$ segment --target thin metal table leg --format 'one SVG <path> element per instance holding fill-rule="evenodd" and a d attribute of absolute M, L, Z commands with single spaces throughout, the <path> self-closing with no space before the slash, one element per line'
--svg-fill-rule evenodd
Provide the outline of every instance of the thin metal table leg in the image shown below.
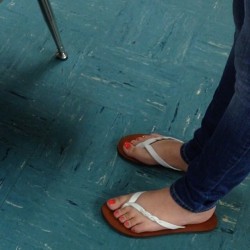
<path fill-rule="evenodd" d="M 56 57 L 61 60 L 66 60 L 68 57 L 67 53 L 65 52 L 57 25 L 55 19 L 52 8 L 50 4 L 49 0 L 38 0 L 43 16 L 46 22 L 54 40 L 58 50 Z"/>

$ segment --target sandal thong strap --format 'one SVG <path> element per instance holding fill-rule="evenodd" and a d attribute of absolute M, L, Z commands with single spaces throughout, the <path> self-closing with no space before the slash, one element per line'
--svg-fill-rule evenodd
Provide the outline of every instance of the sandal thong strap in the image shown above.
<path fill-rule="evenodd" d="M 141 206 L 137 203 L 136 202 L 137 200 L 143 192 L 138 192 L 134 194 L 133 194 L 127 203 L 124 204 L 123 207 L 131 206 L 134 208 L 146 217 L 152 221 L 160 225 L 165 228 L 174 230 L 175 229 L 186 228 L 183 226 L 178 226 L 165 221 L 161 220 L 157 217 L 153 215 L 147 211 Z"/>
<path fill-rule="evenodd" d="M 155 142 L 163 140 L 173 140 L 178 141 L 182 143 L 183 142 L 175 138 L 171 137 L 159 136 L 161 137 L 151 138 L 149 139 L 136 145 L 136 147 L 138 147 L 145 148 L 155 161 L 160 164 L 160 165 L 165 167 L 168 168 L 175 170 L 180 171 L 180 170 L 170 165 L 166 162 L 159 156 L 151 145 L 152 144 Z"/>

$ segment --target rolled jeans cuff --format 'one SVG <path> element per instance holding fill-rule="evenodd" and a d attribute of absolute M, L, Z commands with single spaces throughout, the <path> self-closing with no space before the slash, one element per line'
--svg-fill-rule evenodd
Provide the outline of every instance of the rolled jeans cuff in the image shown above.
<path fill-rule="evenodd" d="M 191 159 L 189 159 L 188 155 L 186 153 L 186 147 L 188 143 L 184 143 L 181 147 L 180 149 L 180 153 L 183 160 L 188 164 L 190 163 Z"/>
<path fill-rule="evenodd" d="M 194 202 L 195 201 L 189 202 L 189 195 L 187 193 L 186 200 L 182 199 L 178 194 L 178 187 L 181 188 L 182 188 L 182 184 L 184 181 L 184 179 L 182 178 L 170 186 L 170 194 L 171 196 L 178 205 L 187 210 L 194 213 L 198 213 L 205 212 L 215 207 L 216 206 L 216 202 L 209 204 L 203 205 L 198 202 L 197 203 L 195 207 L 197 208 L 194 208 L 187 205 L 189 203 L 189 204 L 193 204 Z"/>

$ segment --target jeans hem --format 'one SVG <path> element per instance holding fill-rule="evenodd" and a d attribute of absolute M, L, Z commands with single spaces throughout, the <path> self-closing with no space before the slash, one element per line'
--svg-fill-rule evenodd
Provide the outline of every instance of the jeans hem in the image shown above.
<path fill-rule="evenodd" d="M 190 161 L 187 155 L 185 150 L 187 143 L 185 143 L 181 146 L 180 150 L 180 154 L 183 160 L 188 164 L 190 163 Z"/>
<path fill-rule="evenodd" d="M 175 189 L 174 184 L 172 184 L 170 188 L 170 194 L 171 196 L 178 205 L 187 210 L 193 213 L 198 213 L 205 212 L 215 207 L 216 207 L 216 203 L 213 204 L 207 207 L 205 207 L 201 205 L 202 206 L 199 206 L 203 208 L 196 209 L 191 207 L 186 204 L 180 196 Z"/>

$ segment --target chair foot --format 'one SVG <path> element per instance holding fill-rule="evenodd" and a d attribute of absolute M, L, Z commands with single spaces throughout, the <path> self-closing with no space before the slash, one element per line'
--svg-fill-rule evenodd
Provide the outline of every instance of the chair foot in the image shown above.
<path fill-rule="evenodd" d="M 56 58 L 60 60 L 64 61 L 68 59 L 68 54 L 66 52 L 62 52 L 58 51 L 56 54 Z"/>
<path fill-rule="evenodd" d="M 56 23 L 52 8 L 51 7 L 49 0 L 38 0 L 43 16 L 51 33 L 52 36 L 57 47 L 58 52 L 56 54 L 56 58 L 60 59 L 61 60 L 66 60 L 68 57 L 67 53 L 65 52 L 64 47 L 62 43 L 61 37 Z"/>

